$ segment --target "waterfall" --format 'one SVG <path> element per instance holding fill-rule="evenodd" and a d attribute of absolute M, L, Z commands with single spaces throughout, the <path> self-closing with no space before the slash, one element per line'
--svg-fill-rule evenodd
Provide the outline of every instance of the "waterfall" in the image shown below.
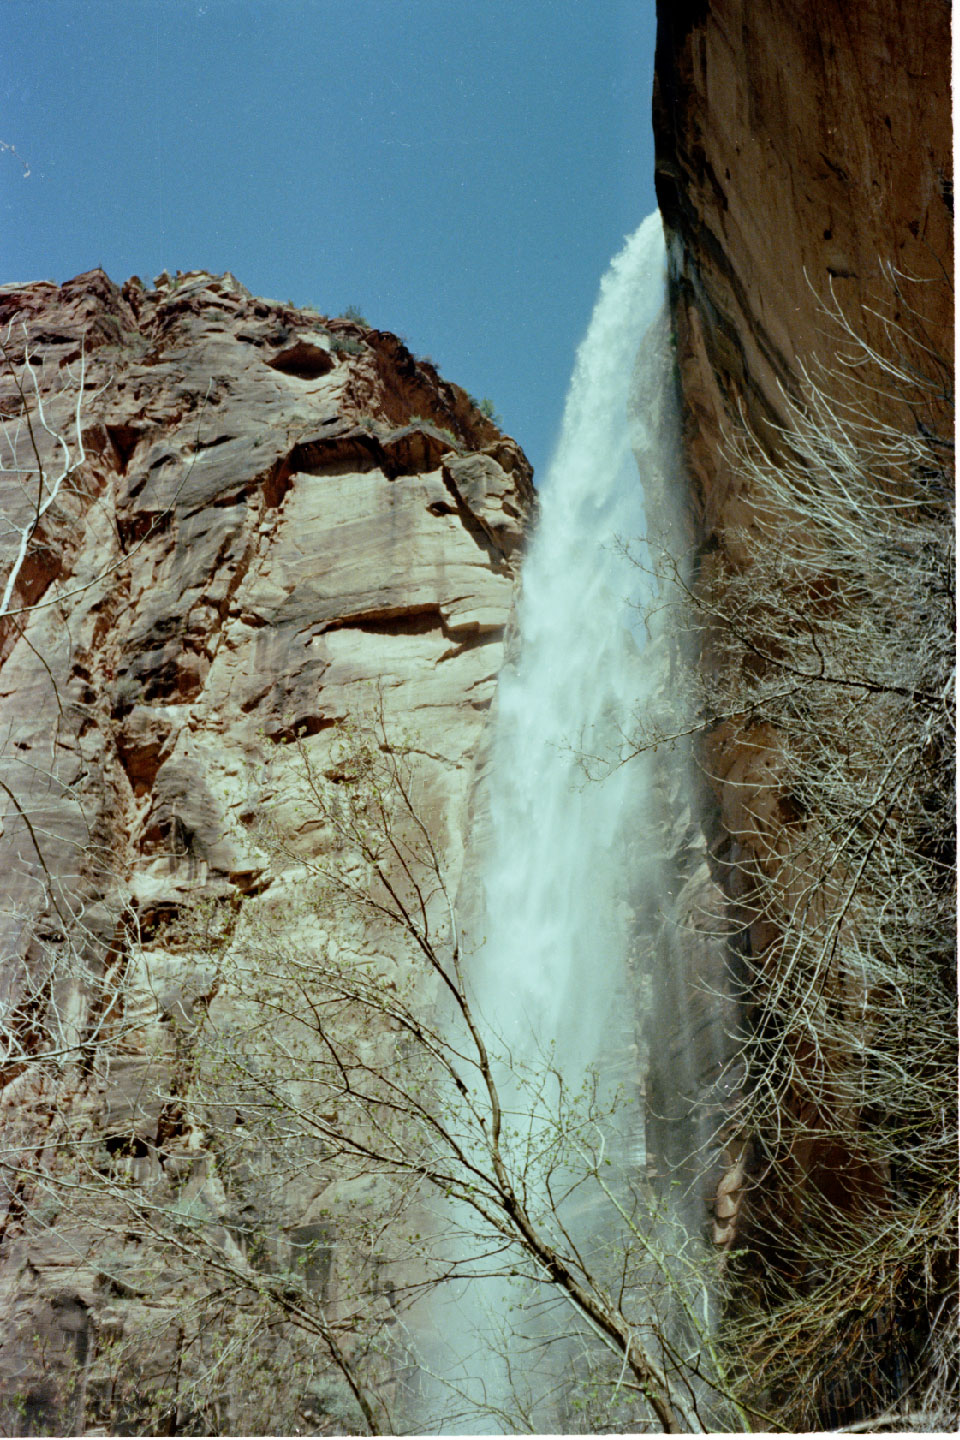
<path fill-rule="evenodd" d="M 646 1154 L 637 1036 L 638 977 L 630 968 L 637 921 L 632 903 L 645 862 L 644 829 L 652 830 L 648 767 L 641 762 L 612 766 L 646 683 L 642 613 L 650 597 L 650 578 L 623 549 L 645 533 L 643 489 L 635 455 L 655 448 L 657 425 L 631 405 L 638 385 L 654 397 L 660 394 L 664 352 L 662 327 L 653 328 L 664 309 L 665 256 L 661 218 L 655 211 L 627 242 L 606 273 L 587 333 L 579 348 L 556 451 L 540 490 L 540 517 L 523 567 L 515 657 L 501 671 L 486 794 L 487 819 L 481 843 L 482 934 L 468 965 L 472 1001 L 497 1052 L 497 1084 L 504 1104 L 506 1140 L 514 1155 L 534 1156 L 548 1140 L 544 1106 L 585 1089 L 596 1106 L 617 1112 L 607 1128 L 615 1172 L 640 1174 Z M 459 1412 L 443 1418 L 447 1433 L 510 1428 L 509 1409 L 523 1391 L 527 1427 L 555 1431 L 558 1417 L 544 1396 L 562 1391 L 568 1356 L 546 1336 L 570 1323 L 561 1303 L 539 1291 L 537 1300 L 490 1273 L 465 1283 L 438 1311 L 437 1326 L 447 1353 L 433 1362 L 458 1394 Z M 591 1202 L 564 1202 L 563 1226 L 583 1250 L 598 1249 L 597 1191 Z M 542 1194 L 533 1161 L 528 1195 L 548 1232 L 556 1217 Z M 602 756 L 603 781 L 586 778 L 583 755 Z M 576 1175 L 568 1167 L 563 1182 L 575 1187 Z M 499 1328 L 510 1307 L 516 1319 Z"/>
<path fill-rule="evenodd" d="M 551 1044 L 568 1073 L 593 1064 L 610 1048 L 611 1010 L 622 985 L 629 935 L 623 855 L 627 827 L 636 827 L 645 779 L 642 767 L 623 766 L 597 784 L 585 780 L 582 753 L 608 758 L 617 752 L 644 683 L 636 626 L 649 581 L 621 546 L 644 533 L 643 493 L 633 452 L 638 440 L 629 405 L 638 349 L 664 304 L 664 242 L 659 211 L 646 218 L 610 266 L 575 364 L 556 452 L 540 491 L 541 515 L 524 567 L 518 610 L 519 657 L 500 674 L 491 771 L 491 843 L 485 878 L 487 931 L 475 981 L 480 1008 L 515 1053 L 533 1060 L 532 1044 Z"/>

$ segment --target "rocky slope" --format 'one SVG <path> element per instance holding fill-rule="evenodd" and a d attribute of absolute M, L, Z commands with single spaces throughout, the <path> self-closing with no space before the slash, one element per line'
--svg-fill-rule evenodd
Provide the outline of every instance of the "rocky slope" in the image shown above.
<path fill-rule="evenodd" d="M 924 1045 L 944 1055 L 945 1115 L 954 1110 L 949 824 L 929 797 L 950 792 L 949 666 L 941 673 L 951 621 L 953 242 L 949 5 L 939 2 L 808 3 L 685 0 L 659 7 L 654 107 L 658 196 L 668 235 L 672 315 L 690 500 L 683 545 L 695 553 L 695 627 L 702 637 L 700 701 L 708 711 L 698 755 L 714 803 L 713 870 L 732 898 L 750 1066 L 759 1066 L 780 1113 L 730 1136 L 728 1180 L 716 1194 L 717 1241 L 751 1245 L 748 1318 L 769 1305 L 774 1324 L 757 1323 L 754 1370 L 793 1377 L 776 1396 L 790 1427 L 863 1421 L 903 1402 L 919 1427 L 956 1417 L 939 1391 L 955 1362 L 945 1361 L 931 1381 L 919 1356 L 938 1350 L 918 1315 L 952 1292 L 956 1259 L 949 1220 L 925 1233 L 925 1258 L 877 1245 L 866 1262 L 862 1239 L 913 1230 L 917 1203 L 950 1212 L 951 1142 L 930 1169 L 910 1157 L 934 1142 L 923 1128 L 932 1088 L 899 1133 L 879 1097 L 887 1060 L 918 1076 L 927 1063 L 877 996 L 896 991 L 915 1016 L 943 1012 L 945 1031 Z M 910 810 L 903 775 L 884 790 L 889 759 L 900 747 L 922 779 Z M 914 529 L 896 529 L 883 497 L 901 504 Z M 875 956 L 902 947 L 904 968 L 879 969 Z M 857 451 L 850 491 L 845 514 L 839 476 Z M 848 1100 L 866 1086 L 877 1105 Z"/>
<path fill-rule="evenodd" d="M 336 745 L 365 718 L 418 753 L 418 811 L 442 848 L 448 881 L 455 889 L 466 824 L 466 805 L 496 680 L 524 528 L 533 507 L 530 467 L 516 445 L 392 334 L 253 297 L 233 278 L 196 272 L 117 286 L 97 270 L 66 283 L 0 287 L 3 562 L 0 784 L 4 1023 L 0 1387 L 8 1425 L 43 1431 L 121 1424 L 125 1404 L 143 1426 L 147 1395 L 183 1363 L 182 1283 L 169 1271 L 151 1294 L 126 1279 L 138 1241 L 104 1200 L 99 1226 L 64 1185 L 124 1170 L 171 1205 L 198 1205 L 214 1227 L 238 1209 L 189 1105 L 184 1034 L 222 1001 L 216 963 L 183 916 L 227 916 L 231 934 L 272 905 L 271 944 L 278 950 L 307 922 L 295 906 L 284 922 L 285 883 L 323 844 L 319 819 L 293 795 L 305 765 L 334 774 Z M 289 1186 L 270 1220 L 274 1248 L 315 1218 L 321 1181 Z M 343 922 L 357 950 L 383 953 L 384 935 Z M 220 1237 L 237 1264 L 246 1263 L 228 1229 Z M 245 1423 L 220 1408 L 218 1426 Z M 322 1206 L 336 1228 L 337 1198 Z"/>

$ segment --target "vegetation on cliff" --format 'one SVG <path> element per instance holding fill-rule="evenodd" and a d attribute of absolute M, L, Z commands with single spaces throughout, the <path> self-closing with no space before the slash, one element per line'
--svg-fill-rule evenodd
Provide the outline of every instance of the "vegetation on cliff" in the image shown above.
<path fill-rule="evenodd" d="M 783 399 L 787 421 L 759 438 L 742 427 L 727 440 L 727 462 L 739 488 L 741 522 L 724 530 L 723 547 L 699 555 L 695 566 L 665 556 L 661 568 L 673 631 L 687 634 L 693 657 L 683 719 L 650 721 L 635 737 L 638 749 L 662 744 L 671 730 L 700 733 L 702 762 L 719 801 L 724 842 L 716 857 L 736 936 L 731 964 L 740 992 L 742 1042 L 726 1070 L 733 1095 L 718 1136 L 740 1170 L 735 1195 L 717 1194 L 718 1218 L 737 1236 L 729 1265 L 725 1338 L 742 1394 L 789 1431 L 841 1425 L 950 1429 L 957 1423 L 957 1076 L 955 918 L 954 509 L 951 364 L 930 345 L 915 288 L 893 274 L 883 350 L 868 344 L 835 303 L 829 307 L 837 345 L 835 365 L 800 369 L 796 391 Z"/>

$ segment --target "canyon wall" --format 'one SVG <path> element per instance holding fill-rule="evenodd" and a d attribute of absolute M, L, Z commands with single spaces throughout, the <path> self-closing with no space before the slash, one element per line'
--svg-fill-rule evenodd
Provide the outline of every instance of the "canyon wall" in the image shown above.
<path fill-rule="evenodd" d="M 885 317 L 908 325 L 907 299 L 919 309 L 931 348 L 949 365 L 953 354 L 953 205 L 950 88 L 950 6 L 940 0 L 875 0 L 854 7 L 828 0 L 797 6 L 766 0 L 764 4 L 686 2 L 663 8 L 659 17 L 654 97 L 657 196 L 668 234 L 673 313 L 686 421 L 685 450 L 694 486 L 698 528 L 706 541 L 722 536 L 739 518 L 737 480 L 718 452 L 722 434 L 741 419 L 761 433 L 784 416 L 784 395 L 798 391 L 798 362 L 834 361 L 839 337 L 828 312 L 839 308 L 869 343 L 889 346 Z M 910 287 L 906 299 L 893 293 L 889 267 Z"/>
<path fill-rule="evenodd" d="M 256 1392 L 250 1355 L 239 1386 L 218 1358 L 216 1318 L 184 1320 L 197 1287 L 172 1251 L 144 1278 L 151 1235 L 123 1212 L 123 1183 L 148 1196 L 160 1230 L 189 1210 L 239 1275 L 279 1267 L 293 1244 L 309 1242 L 309 1283 L 337 1308 L 338 1231 L 365 1202 L 334 1165 L 302 1163 L 297 1178 L 230 1162 L 205 1123 L 192 1060 L 198 1028 L 240 1026 L 221 964 L 228 937 L 247 934 L 250 953 L 315 957 L 336 944 L 368 964 L 399 965 L 392 937 L 335 893 L 315 902 L 304 888 L 310 865 L 330 848 L 329 828 L 304 788 L 348 779 L 358 743 L 416 754 L 416 809 L 442 854 L 445 881 L 455 893 L 467 824 L 467 804 L 494 689 L 525 525 L 534 506 L 530 464 L 466 394 L 387 332 L 253 297 L 232 277 L 196 272 L 117 286 L 98 270 L 65 283 L 0 287 L 3 571 L 0 785 L 3 964 L 2 1213 L 0 1217 L 0 1396 L 7 1424 L 22 1433 L 150 1427 L 332 1426 L 328 1381 L 287 1376 L 280 1401 L 261 1393 L 259 1411 L 230 1409 Z M 214 1379 L 189 1398 L 190 1346 Z"/>
<path fill-rule="evenodd" d="M 726 982 L 691 958 L 684 983 L 694 993 L 736 987 L 742 1004 L 738 1036 L 727 1043 L 777 1099 L 766 1125 L 727 1129 L 726 1172 L 716 1191 L 714 1237 L 723 1247 L 746 1243 L 746 1309 L 778 1316 L 748 1361 L 791 1427 L 844 1424 L 914 1403 L 911 1424 L 937 1427 L 955 1420 L 955 1360 L 944 1360 L 936 1380 L 918 1379 L 940 1341 L 924 1327 L 954 1286 L 956 1255 L 948 1217 L 923 1260 L 900 1254 L 896 1282 L 886 1283 L 890 1259 L 863 1264 L 864 1238 L 912 1228 L 905 1195 L 922 1196 L 952 1214 L 952 1118 L 938 1166 L 912 1168 L 923 1119 L 881 1141 L 890 1116 L 849 1094 L 879 1093 L 886 1052 L 917 1076 L 927 1063 L 878 997 L 896 990 L 921 953 L 929 964 L 923 983 L 899 992 L 899 1008 L 941 1016 L 939 1080 L 945 1117 L 954 1114 L 951 784 L 953 232 L 949 5 L 936 0 L 789 3 L 686 0 L 659 6 L 654 109 L 657 194 L 667 233 L 672 319 L 689 501 L 680 547 L 689 566 L 700 664 L 698 756 L 716 880 L 728 895 L 727 919 L 736 932 Z M 884 791 L 886 759 L 900 747 L 925 777 L 911 812 L 900 779 Z M 869 832 L 870 846 L 823 839 L 846 805 L 845 835 Z M 874 879 L 870 868 L 882 843 L 905 853 Z M 728 1115 L 742 1115 L 735 1092 L 744 1070 L 728 1069 Z M 854 1051 L 878 1050 L 854 1084 Z M 914 862 L 924 868 L 923 903 L 911 888 Z M 805 774 L 803 757 L 819 747 L 821 773 Z M 883 948 L 901 958 L 881 973 L 873 957 Z M 848 461 L 854 488 L 843 501 L 841 473 Z M 781 1346 L 785 1389 L 773 1382 Z M 937 560 L 908 569 L 922 548 Z M 895 927 L 879 914 L 903 907 Z"/>

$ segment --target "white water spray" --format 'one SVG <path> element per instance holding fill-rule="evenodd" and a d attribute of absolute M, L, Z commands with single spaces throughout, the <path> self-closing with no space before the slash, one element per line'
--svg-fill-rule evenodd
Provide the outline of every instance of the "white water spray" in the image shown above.
<path fill-rule="evenodd" d="M 636 812 L 644 779 L 640 767 L 624 767 L 598 784 L 586 783 L 576 751 L 614 754 L 639 697 L 642 675 L 635 632 L 636 610 L 648 581 L 620 547 L 644 532 L 643 494 L 632 448 L 637 439 L 627 413 L 637 351 L 664 304 L 664 249 L 661 219 L 657 211 L 645 220 L 610 266 L 577 360 L 567 399 L 560 441 L 540 493 L 541 519 L 524 565 L 519 611 L 520 661 L 500 674 L 491 781 L 492 844 L 486 875 L 486 941 L 477 968 L 476 991 L 481 1010 L 514 1053 L 532 1061 L 536 1042 L 554 1045 L 556 1058 L 568 1073 L 601 1061 L 611 1038 L 611 1009 L 622 983 L 628 941 L 622 854 L 626 828 L 643 822 Z"/>
<path fill-rule="evenodd" d="M 613 756 L 645 687 L 637 610 L 649 596 L 649 581 L 622 549 L 645 532 L 643 491 L 633 451 L 649 448 L 652 437 L 630 407 L 637 355 L 664 306 L 664 241 L 659 213 L 652 214 L 629 240 L 604 277 L 590 326 L 578 352 L 556 452 L 540 491 L 540 520 L 525 562 L 518 610 L 519 658 L 501 672 L 489 778 L 489 833 L 485 846 L 483 943 L 468 962 L 471 998 L 500 1057 L 495 1067 L 509 1145 L 527 1157 L 521 1185 L 548 1232 L 555 1219 L 528 1157 L 545 1148 L 549 1123 L 530 1118 L 554 1083 L 541 1083 L 550 1066 L 569 1096 L 597 1073 L 612 1096 L 635 1038 L 635 997 L 627 975 L 633 916 L 628 900 L 637 854 L 636 835 L 645 826 L 648 774 L 644 764 L 615 767 L 600 784 L 586 780 L 578 752 Z M 547 1393 L 564 1389 L 564 1349 L 543 1344 L 550 1322 L 501 1279 L 467 1281 L 435 1317 L 447 1352 L 434 1363 L 460 1401 L 458 1419 L 444 1418 L 446 1430 L 505 1427 L 522 1391 L 527 1426 L 557 1428 Z M 643 1105 L 628 1087 L 615 1101 L 619 1112 L 609 1138 L 622 1166 L 643 1164 Z M 566 1207 L 562 1224 L 587 1249 L 593 1246 L 592 1219 Z M 500 1326 L 503 1311 L 516 1302 L 515 1320 Z"/>

